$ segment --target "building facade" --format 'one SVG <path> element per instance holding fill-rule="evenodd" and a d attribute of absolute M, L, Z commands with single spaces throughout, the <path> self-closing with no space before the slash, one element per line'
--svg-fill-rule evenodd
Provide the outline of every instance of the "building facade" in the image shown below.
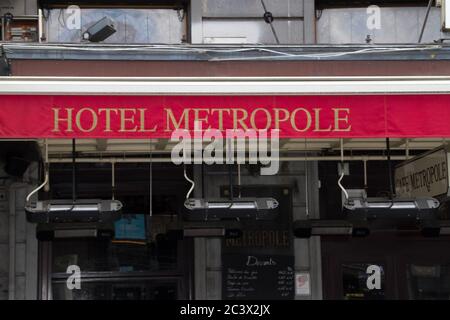
<path fill-rule="evenodd" d="M 403 193 L 394 176 L 405 162 L 436 148 L 446 148 L 450 131 L 448 127 L 450 56 L 442 1 L 387 1 L 239 0 L 126 1 L 0 0 L 1 31 L 0 54 L 0 158 L 0 299 L 426 299 L 448 299 L 450 295 L 450 258 L 445 249 L 450 243 L 445 234 L 448 173 L 438 175 L 445 191 L 428 188 L 403 197 L 415 202 L 423 198 L 439 200 L 439 215 L 430 220 L 413 211 L 397 217 L 367 217 L 353 222 L 343 209 L 349 202 L 348 192 L 393 202 Z M 203 161 L 175 165 L 172 152 L 176 143 L 169 138 L 174 129 L 182 127 L 195 132 L 194 120 L 214 129 L 281 129 L 279 143 L 268 155 L 280 163 L 276 175 L 261 175 L 264 162 L 232 161 L 209 165 Z M 277 207 L 269 219 L 252 212 L 244 218 L 213 210 L 199 217 L 186 212 L 185 199 L 225 199 L 237 204 L 243 199 L 276 199 Z M 121 216 L 113 221 L 83 220 L 73 212 L 76 201 L 85 199 L 117 199 L 123 204 Z M 34 221 L 25 210 L 31 201 L 71 200 L 67 218 Z M 367 237 L 358 237 L 354 230 L 371 230 Z M 425 236 L 428 229 L 441 230 L 433 237 Z M 81 274 L 79 286 L 71 277 Z"/>

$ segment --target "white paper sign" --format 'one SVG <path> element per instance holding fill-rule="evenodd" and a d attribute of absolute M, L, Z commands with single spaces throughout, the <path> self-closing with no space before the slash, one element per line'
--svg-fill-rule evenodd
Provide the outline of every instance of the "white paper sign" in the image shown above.
<path fill-rule="evenodd" d="M 310 281 L 310 273 L 308 272 L 299 272 L 301 273 L 296 273 L 295 280 L 296 295 L 309 295 L 311 294 Z"/>

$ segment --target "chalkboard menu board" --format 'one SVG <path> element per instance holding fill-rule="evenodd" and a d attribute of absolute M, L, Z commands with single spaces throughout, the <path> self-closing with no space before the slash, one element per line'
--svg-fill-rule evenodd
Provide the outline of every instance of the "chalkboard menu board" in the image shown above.
<path fill-rule="evenodd" d="M 285 255 L 239 254 L 224 254 L 222 257 L 223 265 L 222 282 L 222 295 L 223 299 L 275 299 L 294 299 L 294 294 L 295 277 L 294 268 L 294 257 Z"/>

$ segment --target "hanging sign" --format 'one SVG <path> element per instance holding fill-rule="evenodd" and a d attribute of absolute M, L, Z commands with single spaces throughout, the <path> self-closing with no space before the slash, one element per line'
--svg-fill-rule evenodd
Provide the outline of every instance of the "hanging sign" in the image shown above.
<path fill-rule="evenodd" d="M 395 180 L 396 194 L 404 197 L 437 196 L 447 194 L 449 186 L 449 178 L 448 174 L 449 170 L 448 151 L 444 148 L 439 148 L 399 164 L 395 169 Z"/>

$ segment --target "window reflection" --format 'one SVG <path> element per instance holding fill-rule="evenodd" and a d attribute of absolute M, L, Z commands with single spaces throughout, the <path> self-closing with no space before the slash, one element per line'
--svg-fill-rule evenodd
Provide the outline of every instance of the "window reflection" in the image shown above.
<path fill-rule="evenodd" d="M 67 15 L 65 9 L 54 8 L 49 10 L 43 17 L 46 21 L 47 31 L 46 37 L 48 42 L 59 42 L 78 43 L 82 42 L 82 35 L 87 29 L 98 21 L 105 17 L 112 18 L 116 32 L 102 42 L 107 43 L 131 43 L 140 44 L 153 43 L 176 44 L 182 43 L 186 41 L 186 19 L 180 10 L 168 9 L 143 9 L 121 8 L 82 8 L 80 15 L 80 28 L 73 24 L 73 17 Z"/>
<path fill-rule="evenodd" d="M 177 282 L 171 282 L 145 281 L 141 280 L 137 281 L 126 280 L 128 281 L 112 282 L 81 282 L 81 289 L 77 289 L 71 290 L 67 289 L 66 283 L 53 283 L 53 299 L 58 300 L 173 300 L 177 299 Z"/>
<path fill-rule="evenodd" d="M 418 300 L 450 300 L 450 266 L 446 265 L 424 265 L 412 264 L 407 266 L 408 291 L 410 299 Z"/>
<path fill-rule="evenodd" d="M 163 234 L 156 235 L 156 240 L 149 243 L 115 243 L 110 240 L 87 239 L 73 240 L 62 240 L 53 242 L 53 272 L 58 273 L 65 273 L 69 265 L 78 265 L 83 272 L 94 271 L 114 271 L 121 272 L 144 271 L 152 271 L 173 270 L 177 268 L 177 240 Z"/>
<path fill-rule="evenodd" d="M 106 271 L 110 272 L 159 271 L 175 270 L 179 267 L 177 263 L 178 249 L 180 241 L 172 229 L 178 222 L 177 216 L 173 211 L 160 214 L 159 206 L 164 206 L 168 202 L 177 202 L 171 197 L 164 198 L 156 197 L 154 203 L 154 210 L 159 213 L 149 218 L 147 214 L 135 214 L 130 212 L 146 212 L 144 204 L 148 198 L 142 197 L 123 197 L 123 202 L 126 206 L 120 219 L 111 226 L 114 230 L 114 239 L 96 238 L 86 238 L 60 239 L 52 241 L 53 273 L 65 273 L 69 265 L 78 265 L 83 272 L 101 272 Z"/>

